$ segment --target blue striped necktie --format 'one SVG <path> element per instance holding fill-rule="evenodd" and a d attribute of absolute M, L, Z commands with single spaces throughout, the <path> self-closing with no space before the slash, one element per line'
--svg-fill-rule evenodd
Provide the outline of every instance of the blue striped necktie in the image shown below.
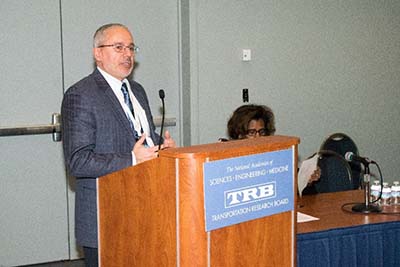
<path fill-rule="evenodd" d="M 134 118 L 134 112 L 132 103 L 130 99 L 129 94 L 128 92 L 126 83 L 122 83 L 121 90 L 123 94 L 125 104 L 127 105 L 132 113 L 132 114 Z M 126 114 L 127 117 L 129 121 L 131 127 L 134 133 L 134 137 L 137 141 L 139 138 L 139 136 L 137 132 L 134 127 L 133 121 L 130 118 L 128 114 Z"/>
<path fill-rule="evenodd" d="M 133 117 L 135 117 L 133 106 L 131 101 L 129 95 L 126 83 L 122 83 L 121 91 L 122 91 L 124 97 L 124 101 L 125 103 L 129 108 L 132 113 Z"/>

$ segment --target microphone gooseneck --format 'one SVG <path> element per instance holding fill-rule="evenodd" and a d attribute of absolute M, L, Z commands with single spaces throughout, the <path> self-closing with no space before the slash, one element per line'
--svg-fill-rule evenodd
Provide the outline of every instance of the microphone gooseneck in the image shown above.
<path fill-rule="evenodd" d="M 159 96 L 162 102 L 162 117 L 161 126 L 159 142 L 158 146 L 158 150 L 162 149 L 161 148 L 163 132 L 165 116 L 165 102 L 164 104 L 165 93 L 163 89 L 160 89 L 159 92 Z"/>
<path fill-rule="evenodd" d="M 352 211 L 354 212 L 365 213 L 373 213 L 373 212 L 377 213 L 381 212 L 381 208 L 370 201 L 370 175 L 369 164 L 375 164 L 377 163 L 372 160 L 368 159 L 369 158 L 359 156 L 352 152 L 346 152 L 345 155 L 345 159 L 350 162 L 354 162 L 354 161 L 362 163 L 364 166 L 364 175 L 363 179 L 364 189 L 364 203 L 360 203 L 356 204 L 352 207 Z"/>

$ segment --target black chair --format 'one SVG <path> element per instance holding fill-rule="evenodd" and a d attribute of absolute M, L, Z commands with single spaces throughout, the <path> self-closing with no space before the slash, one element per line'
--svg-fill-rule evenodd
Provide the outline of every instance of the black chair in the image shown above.
<path fill-rule="evenodd" d="M 334 133 L 325 139 L 320 148 L 320 151 L 331 151 L 335 152 L 340 155 L 344 158 L 347 152 L 352 152 L 356 155 L 359 155 L 358 149 L 354 141 L 347 135 L 343 133 Z M 348 165 L 350 166 L 353 186 L 352 189 L 356 189 L 360 188 L 361 184 L 361 164 L 357 162 L 349 162 Z"/>
<path fill-rule="evenodd" d="M 313 185 L 317 193 L 321 193 L 343 191 L 350 190 L 354 189 L 353 185 L 351 168 L 346 160 L 339 154 L 333 151 L 327 150 L 322 150 L 318 152 L 319 156 L 318 161 L 318 165 L 321 170 L 321 175 L 319 181 L 315 182 Z"/>
<path fill-rule="evenodd" d="M 302 195 L 308 195 L 320 193 L 334 192 L 341 191 L 352 190 L 353 188 L 351 169 L 347 161 L 339 154 L 333 151 L 327 150 L 322 150 L 318 152 L 318 160 L 317 164 L 321 171 L 320 179 L 319 180 L 308 185 L 302 190 Z M 311 157 L 315 156 L 314 153 Z"/>

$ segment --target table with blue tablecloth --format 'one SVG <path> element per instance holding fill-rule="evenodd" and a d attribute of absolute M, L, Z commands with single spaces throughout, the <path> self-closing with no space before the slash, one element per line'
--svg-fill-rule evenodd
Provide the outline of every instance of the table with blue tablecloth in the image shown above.
<path fill-rule="evenodd" d="M 310 196 L 304 196 L 299 199 L 299 207 L 297 211 L 319 218 L 319 220 L 301 223 L 297 223 L 297 266 L 304 266 L 308 267 L 315 266 L 385 266 L 400 266 L 400 218 L 399 213 L 400 207 L 392 207 L 385 209 L 383 213 L 379 214 L 375 214 L 352 213 L 350 208 L 357 202 L 362 202 L 363 198 L 363 190 L 355 190 L 332 193 L 327 193 Z"/>

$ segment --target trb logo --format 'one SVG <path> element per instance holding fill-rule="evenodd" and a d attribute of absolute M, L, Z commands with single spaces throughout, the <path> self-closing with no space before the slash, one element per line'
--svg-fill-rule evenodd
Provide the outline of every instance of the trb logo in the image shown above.
<path fill-rule="evenodd" d="M 224 196 L 225 208 L 227 208 L 259 201 L 275 197 L 276 195 L 275 188 L 276 190 L 276 182 L 271 182 L 269 183 L 259 184 L 246 187 L 238 188 L 224 192 Z"/>

